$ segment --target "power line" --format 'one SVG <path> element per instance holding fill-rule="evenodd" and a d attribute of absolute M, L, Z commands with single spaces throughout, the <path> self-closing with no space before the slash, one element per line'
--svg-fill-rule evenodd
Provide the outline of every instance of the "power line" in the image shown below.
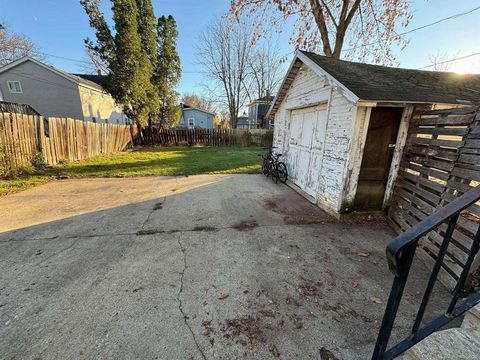
<path fill-rule="evenodd" d="M 438 24 L 443 22 L 461 17 L 467 15 L 476 11 L 480 9 L 480 5 L 469 10 L 464 11 L 441 19 L 435 21 L 401 33 L 397 34 L 399 36 L 403 36 L 419 30 L 421 30 Z M 88 61 L 75 59 L 66 57 L 43 52 L 38 52 L 44 55 L 65 60 L 74 62 L 78 63 L 91 65 L 92 63 Z M 377 44 L 382 41 L 377 39 L 377 41 L 369 43 L 356 46 L 342 50 L 342 52 L 350 51 L 359 48 Z M 184 73 L 195 73 L 200 74 L 203 72 L 195 71 L 181 71 Z M 429 65 L 421 68 L 420 69 L 440 64 L 441 63 Z M 461 58 L 451 60 L 446 62 L 462 59 Z M 474 56 L 476 54 L 473 54 L 466 57 Z"/>
<path fill-rule="evenodd" d="M 443 22 L 461 17 L 467 15 L 480 9 L 480 5 L 476 7 L 469 10 L 443 18 L 428 24 L 423 25 L 401 33 L 397 34 L 399 36 L 403 36 L 419 30 L 427 28 L 438 24 Z M 381 42 L 383 40 L 377 40 L 377 41 L 352 47 L 347 49 L 343 49 L 342 52 L 350 51 L 361 47 L 365 47 L 367 46 L 374 45 Z"/>
<path fill-rule="evenodd" d="M 455 61 L 471 57 L 475 56 L 480 55 L 480 52 L 475 52 L 477 53 L 474 53 L 460 57 L 436 63 L 435 63 L 425 66 L 416 69 L 419 69 L 417 70 L 423 69 L 437 65 L 439 65 Z"/>
<path fill-rule="evenodd" d="M 91 65 L 92 63 L 88 61 L 75 59 L 70 58 L 62 56 L 50 54 L 50 53 L 41 52 L 39 51 L 40 54 L 45 55 L 51 57 L 57 58 L 69 61 L 80 63 Z"/>
<path fill-rule="evenodd" d="M 51 53 L 39 52 L 41 54 L 47 56 L 61 59 L 78 63 L 92 65 L 92 63 L 88 61 L 84 60 L 79 60 L 62 56 L 50 54 Z M 199 74 L 203 72 L 198 71 L 182 71 L 182 73 L 197 73 Z"/>

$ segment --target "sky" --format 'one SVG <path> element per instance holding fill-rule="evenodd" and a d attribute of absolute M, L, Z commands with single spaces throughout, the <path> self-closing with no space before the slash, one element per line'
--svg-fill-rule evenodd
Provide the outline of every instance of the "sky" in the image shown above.
<path fill-rule="evenodd" d="M 49 63 L 54 66 L 70 72 L 82 72 L 86 57 L 83 40 L 86 36 L 94 38 L 93 32 L 89 26 L 87 17 L 78 0 L 0 0 L 0 23 L 4 24 L 12 31 L 26 35 L 32 39 L 46 55 Z M 178 89 L 180 93 L 205 91 L 202 85 L 205 81 L 195 57 L 195 45 L 201 32 L 208 28 L 209 23 L 219 16 L 227 12 L 230 0 L 152 0 L 157 16 L 172 15 L 176 18 L 179 33 L 178 48 L 182 63 L 182 79 Z M 429 56 L 442 52 L 454 57 L 460 57 L 480 51 L 480 38 L 479 33 L 480 9 L 468 15 L 443 22 L 431 27 L 413 32 L 405 37 L 410 41 L 406 49 L 394 48 L 394 54 L 399 67 L 416 68 L 431 64 Z M 401 32 L 427 24 L 454 14 L 480 6 L 480 0 L 412 0 L 414 17 L 408 28 L 397 30 Z M 480 55 L 453 62 L 450 71 L 467 72 L 480 72 Z M 291 27 L 286 24 L 284 33 L 278 41 L 282 53 L 293 57 L 293 50 L 288 43 Z M 104 0 L 102 6 L 106 16 L 110 17 L 110 1 Z"/>

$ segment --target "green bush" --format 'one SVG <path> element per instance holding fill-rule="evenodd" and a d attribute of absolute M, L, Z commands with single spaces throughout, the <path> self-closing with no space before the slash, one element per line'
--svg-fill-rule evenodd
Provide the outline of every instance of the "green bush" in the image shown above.
<path fill-rule="evenodd" d="M 14 164 L 12 155 L 8 150 L 7 152 L 7 148 L 4 144 L 0 144 L 0 177 L 3 178 L 9 178 L 13 176 L 14 169 L 13 164 Z"/>
<path fill-rule="evenodd" d="M 44 170 L 47 166 L 47 165 L 44 160 L 41 152 L 37 152 L 32 158 L 30 161 L 31 165 L 34 170 Z"/>

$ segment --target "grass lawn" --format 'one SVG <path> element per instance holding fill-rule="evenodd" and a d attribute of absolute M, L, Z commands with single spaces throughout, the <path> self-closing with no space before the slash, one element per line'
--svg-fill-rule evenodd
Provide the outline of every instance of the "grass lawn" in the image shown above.
<path fill-rule="evenodd" d="M 170 148 L 149 148 L 99 157 L 82 162 L 70 163 L 49 168 L 43 171 L 30 174 L 24 174 L 15 179 L 7 180 L 0 180 L 0 195 L 5 195 L 9 193 L 45 183 L 54 177 L 65 176 L 74 178 L 83 177 L 124 177 L 166 175 L 188 175 L 221 173 L 225 174 L 246 173 L 257 173 L 260 169 L 260 159 L 257 155 L 264 151 L 258 147 L 244 147 L 240 148 L 228 147 L 172 147 Z"/>

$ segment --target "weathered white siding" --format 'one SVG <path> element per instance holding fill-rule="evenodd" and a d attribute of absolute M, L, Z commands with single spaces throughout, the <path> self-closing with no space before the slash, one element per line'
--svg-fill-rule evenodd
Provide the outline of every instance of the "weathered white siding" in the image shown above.
<path fill-rule="evenodd" d="M 325 79 L 316 74 L 305 65 L 302 65 L 287 93 L 275 116 L 274 143 L 286 156 L 287 166 L 293 166 L 288 161 L 291 113 L 292 110 L 317 105 L 321 103 L 327 103 L 326 130 L 324 152 L 322 160 L 318 192 L 316 200 L 319 205 L 333 212 L 337 212 L 341 210 L 345 179 L 347 172 L 349 155 L 352 141 L 356 114 L 356 105 L 348 101 L 336 88 L 331 86 Z"/>

